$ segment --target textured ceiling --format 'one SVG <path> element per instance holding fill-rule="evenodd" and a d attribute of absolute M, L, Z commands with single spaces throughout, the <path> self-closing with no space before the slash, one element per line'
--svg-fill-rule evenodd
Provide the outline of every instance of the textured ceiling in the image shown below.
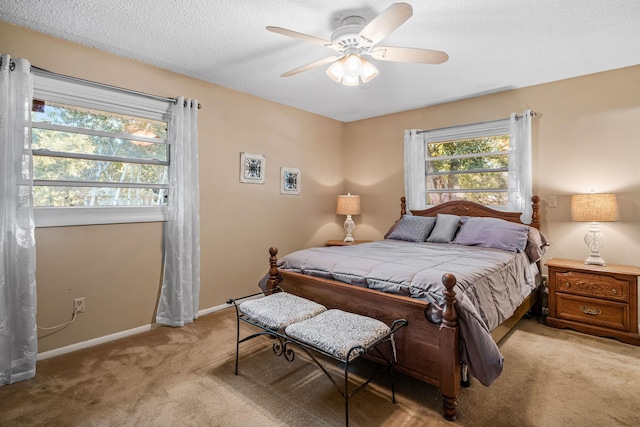
<path fill-rule="evenodd" d="M 281 73 L 334 54 L 330 49 L 266 31 L 266 25 L 279 26 L 328 40 L 342 17 L 357 13 L 369 21 L 392 4 L 392 0 L 6 0 L 0 3 L 0 19 L 57 37 L 140 61 L 246 93 L 346 122 L 491 93 L 634 65 L 640 63 L 640 0 L 412 0 L 413 16 L 379 44 L 447 51 L 451 59 L 442 65 L 428 65 L 373 61 L 381 74 L 369 83 L 356 87 L 346 87 L 332 81 L 325 75 L 326 66 L 285 78 L 280 78 Z"/>

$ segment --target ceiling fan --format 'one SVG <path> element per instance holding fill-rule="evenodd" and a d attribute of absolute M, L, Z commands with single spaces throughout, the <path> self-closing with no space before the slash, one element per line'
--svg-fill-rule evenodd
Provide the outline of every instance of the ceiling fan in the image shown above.
<path fill-rule="evenodd" d="M 343 18 L 341 26 L 331 34 L 331 41 L 279 27 L 267 26 L 266 29 L 272 32 L 299 39 L 329 48 L 338 53 L 284 73 L 280 77 L 289 77 L 328 64 L 332 64 L 326 71 L 327 75 L 334 80 L 347 86 L 359 86 L 361 79 L 364 84 L 378 75 L 378 71 L 372 63 L 366 60 L 363 56 L 369 56 L 377 60 L 386 61 L 431 64 L 439 64 L 448 60 L 449 56 L 445 52 L 433 50 L 403 47 L 379 46 L 376 45 L 411 17 L 413 13 L 413 7 L 406 3 L 394 3 L 365 26 L 366 20 L 359 16 L 350 16 Z"/>

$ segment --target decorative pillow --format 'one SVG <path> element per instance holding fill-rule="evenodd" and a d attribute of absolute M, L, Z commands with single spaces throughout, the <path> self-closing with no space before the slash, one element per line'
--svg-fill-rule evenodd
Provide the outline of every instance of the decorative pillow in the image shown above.
<path fill-rule="evenodd" d="M 398 224 L 402 221 L 402 217 L 399 219 L 392 225 L 384 236 L 384 240 L 385 239 L 389 238 L 389 235 L 394 231 Z"/>
<path fill-rule="evenodd" d="M 527 255 L 532 263 L 539 261 L 549 245 L 548 239 L 537 229 L 533 227 L 529 227 L 528 240 L 524 251 Z"/>
<path fill-rule="evenodd" d="M 404 215 L 393 228 L 386 238 L 390 239 L 407 241 L 412 242 L 424 242 L 436 223 L 436 218 L 432 217 L 425 217 L 408 215 Z"/>
<path fill-rule="evenodd" d="M 457 244 L 471 246 L 478 246 L 499 249 L 514 252 L 523 251 L 527 243 L 529 232 L 529 226 L 515 223 L 496 218 L 472 217 L 464 223 L 453 242 Z"/>
<path fill-rule="evenodd" d="M 461 220 L 461 216 L 446 214 L 437 214 L 437 218 L 435 226 L 433 230 L 426 241 L 434 243 L 450 243 L 453 239 L 458 229 Z"/>

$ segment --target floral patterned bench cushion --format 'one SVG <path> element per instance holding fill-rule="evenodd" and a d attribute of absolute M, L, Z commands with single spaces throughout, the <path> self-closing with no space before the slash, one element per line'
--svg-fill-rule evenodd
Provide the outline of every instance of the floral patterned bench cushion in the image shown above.
<path fill-rule="evenodd" d="M 249 318 L 273 330 L 283 329 L 292 324 L 298 322 L 311 318 L 327 310 L 324 306 L 309 300 L 284 292 L 278 292 L 262 298 L 242 302 L 239 306 L 240 311 Z"/>
<path fill-rule="evenodd" d="M 356 314 L 334 309 L 330 309 L 314 317 L 288 326 L 285 331 L 288 336 L 322 350 L 341 360 L 346 361 L 350 349 L 357 346 L 367 348 L 390 333 L 390 327 L 378 320 Z M 361 354 L 355 350 L 351 354 L 350 361 Z"/>

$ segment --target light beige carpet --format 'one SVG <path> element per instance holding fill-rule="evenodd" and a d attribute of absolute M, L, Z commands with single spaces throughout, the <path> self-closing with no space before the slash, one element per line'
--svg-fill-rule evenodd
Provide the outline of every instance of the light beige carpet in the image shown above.
<path fill-rule="evenodd" d="M 39 362 L 36 377 L 21 383 L 0 387 L 0 425 L 5 426 L 273 426 L 339 426 L 344 424 L 344 401 L 322 372 L 299 351 L 292 363 L 272 354 L 270 339 L 261 338 L 245 343 L 241 350 L 240 375 L 234 375 L 235 319 L 233 310 L 224 310 L 201 318 L 185 328 L 158 328 L 146 333 Z M 503 375 L 488 389 L 474 380 L 470 388 L 463 389 L 459 398 L 459 419 L 452 424 L 441 417 L 441 396 L 436 388 L 401 375 L 396 375 L 396 404 L 391 404 L 388 376 L 384 375 L 352 398 L 350 405 L 350 422 L 352 426 L 617 426 L 640 426 L 640 348 L 571 331 L 549 328 L 531 319 L 520 321 L 515 330 L 501 342 L 500 347 L 506 359 Z M 365 370 L 370 367 L 366 361 L 357 368 Z M 336 364 L 328 368 L 340 372 Z"/>

